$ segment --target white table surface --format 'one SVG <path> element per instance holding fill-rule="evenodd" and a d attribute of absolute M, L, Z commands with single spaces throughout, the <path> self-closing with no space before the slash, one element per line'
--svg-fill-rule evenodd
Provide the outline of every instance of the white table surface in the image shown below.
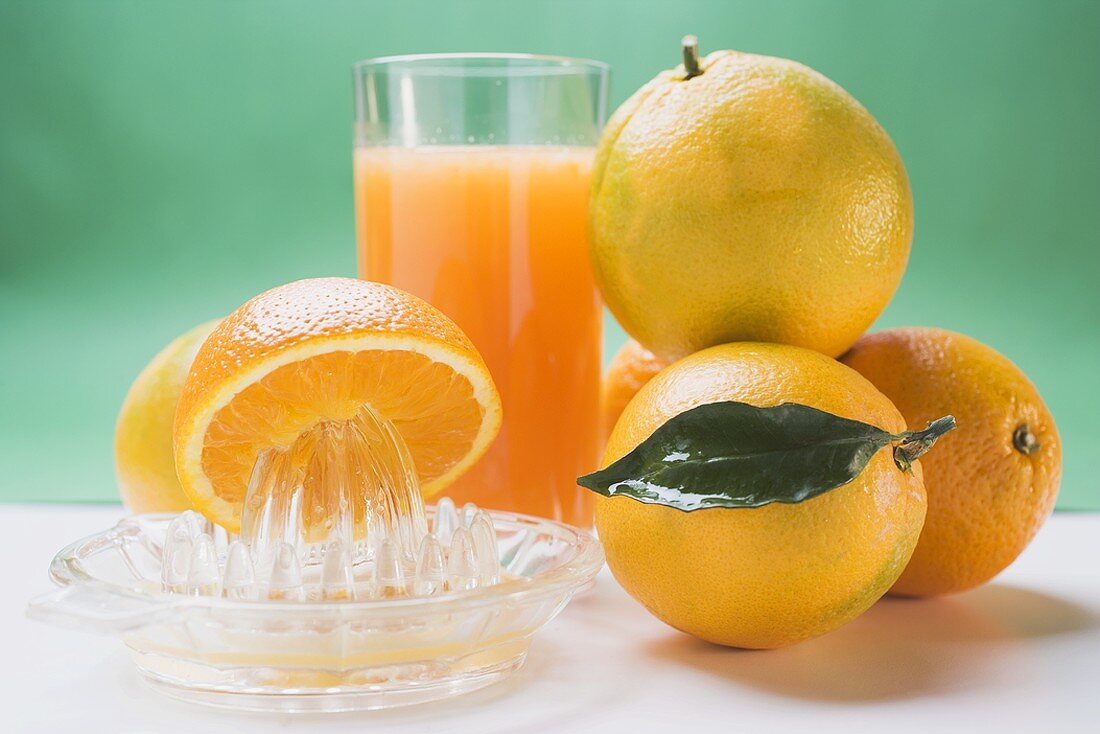
<path fill-rule="evenodd" d="M 47 626 L 24 618 L 26 601 L 52 588 L 45 571 L 54 552 L 70 541 L 111 525 L 122 513 L 117 506 L 0 506 L 0 546 L 4 583 L 0 607 L 0 732 L 180 732 L 210 734 L 221 732 L 477 732 L 761 732 L 774 731 L 853 732 L 1025 731 L 1033 733 L 1100 731 L 1100 514 L 1056 514 L 1024 555 L 995 582 L 965 594 L 935 601 L 882 601 L 855 622 L 820 639 L 778 651 L 756 652 L 725 649 L 700 643 L 661 624 L 624 594 L 605 569 L 594 590 L 577 599 L 535 639 L 526 666 L 506 682 L 448 701 L 389 711 L 326 715 L 273 715 L 226 712 L 177 702 L 146 688 L 117 640 Z"/>

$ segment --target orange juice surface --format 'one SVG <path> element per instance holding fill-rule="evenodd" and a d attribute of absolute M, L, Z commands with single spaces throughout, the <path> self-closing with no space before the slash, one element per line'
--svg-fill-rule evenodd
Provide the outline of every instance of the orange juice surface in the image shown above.
<path fill-rule="evenodd" d="M 592 523 L 592 502 L 586 491 L 577 487 L 574 478 L 595 468 L 598 448 L 598 397 L 600 377 L 601 309 L 588 261 L 586 227 L 588 190 L 594 150 L 590 148 L 498 146 L 406 148 L 368 147 L 355 150 L 355 187 L 360 277 L 393 284 L 425 299 L 456 321 L 480 350 L 501 393 L 504 407 L 503 429 L 485 457 L 445 493 L 459 503 L 471 501 L 485 507 L 541 515 L 584 526 Z"/>

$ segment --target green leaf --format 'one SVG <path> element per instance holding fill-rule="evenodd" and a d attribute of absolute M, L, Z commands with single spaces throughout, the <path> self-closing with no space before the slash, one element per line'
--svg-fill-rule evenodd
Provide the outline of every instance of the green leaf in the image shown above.
<path fill-rule="evenodd" d="M 926 430 L 893 435 L 871 425 L 837 416 L 808 406 L 792 403 L 765 408 L 729 401 L 701 405 L 673 417 L 636 448 L 606 468 L 579 478 L 577 483 L 607 497 L 626 496 L 645 503 L 660 504 L 686 511 L 715 507 L 733 508 L 756 507 L 775 502 L 799 503 L 850 482 L 858 476 L 876 452 L 897 441 L 907 449 L 897 462 L 901 471 L 956 424 L 950 415 L 930 424 Z"/>

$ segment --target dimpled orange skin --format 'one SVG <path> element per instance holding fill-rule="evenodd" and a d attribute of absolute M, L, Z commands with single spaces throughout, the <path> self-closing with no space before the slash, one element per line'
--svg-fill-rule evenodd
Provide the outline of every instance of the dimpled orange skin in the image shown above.
<path fill-rule="evenodd" d="M 908 259 L 913 226 L 912 200 L 907 175 L 893 143 L 867 110 L 836 84 L 813 70 L 789 60 L 721 50 L 706 57 L 701 75 L 685 81 L 683 70 L 663 72 L 624 103 L 608 121 L 597 152 L 590 205 L 590 253 L 596 277 L 606 303 L 627 332 L 650 350 L 670 361 L 711 345 L 737 341 L 763 341 L 804 346 L 834 357 L 844 352 L 885 308 L 900 281 Z"/>
<path fill-rule="evenodd" d="M 889 593 L 910 596 L 932 596 L 965 590 L 986 582 L 1005 568 L 1023 551 L 1053 510 L 1061 478 L 1061 444 L 1054 420 L 1033 384 L 1008 358 L 970 337 L 936 328 L 899 328 L 866 335 L 842 360 L 865 376 L 892 400 L 912 427 L 923 427 L 927 421 L 951 412 L 959 425 L 921 459 L 928 496 L 928 516 L 912 560 Z M 1031 455 L 1014 448 L 1013 433 L 1024 422 L 1039 445 Z"/>
<path fill-rule="evenodd" d="M 896 467 L 889 447 L 879 451 L 854 481 L 799 504 L 775 503 L 758 508 L 708 509 L 687 512 L 622 497 L 597 497 L 596 523 L 611 570 L 625 590 L 667 624 L 712 643 L 747 648 L 774 648 L 813 638 L 849 622 L 873 604 L 893 583 L 912 554 L 924 517 L 926 504 L 919 461 L 908 474 Z M 819 353 L 790 346 L 755 343 L 738 343 L 714 347 L 686 357 L 655 376 L 626 407 L 611 436 L 603 460 L 604 467 L 627 453 L 671 417 L 700 404 L 734 399 L 763 407 L 789 402 L 801 403 L 896 433 L 905 429 L 904 421 L 891 402 L 856 372 Z"/>
<path fill-rule="evenodd" d="M 258 295 L 231 314 L 211 333 L 196 358 L 180 400 L 177 417 L 190 414 L 195 404 L 226 380 L 264 361 L 271 355 L 312 339 L 359 335 L 365 332 L 383 332 L 395 335 L 407 334 L 430 339 L 476 353 L 472 343 L 456 324 L 418 298 L 391 286 L 349 278 L 314 278 L 292 282 Z"/>
<path fill-rule="evenodd" d="M 640 345 L 637 341 L 630 339 L 619 350 L 613 358 L 602 380 L 600 402 L 601 439 L 605 442 L 626 405 L 649 380 L 668 364 Z"/>

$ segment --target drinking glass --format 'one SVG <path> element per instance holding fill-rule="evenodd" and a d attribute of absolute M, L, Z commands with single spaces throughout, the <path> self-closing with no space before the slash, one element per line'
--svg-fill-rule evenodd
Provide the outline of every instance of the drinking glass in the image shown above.
<path fill-rule="evenodd" d="M 458 502 L 537 515 L 588 527 L 592 521 L 592 499 L 574 480 L 596 466 L 600 442 L 598 416 L 601 357 L 601 307 L 587 256 L 587 209 L 594 151 L 607 109 L 608 66 L 597 61 L 516 54 L 447 54 L 387 57 L 362 61 L 354 67 L 355 108 L 354 171 L 359 274 L 362 278 L 389 283 L 424 298 L 458 323 L 483 355 L 504 402 L 503 428 L 485 456 L 446 493 Z"/>

